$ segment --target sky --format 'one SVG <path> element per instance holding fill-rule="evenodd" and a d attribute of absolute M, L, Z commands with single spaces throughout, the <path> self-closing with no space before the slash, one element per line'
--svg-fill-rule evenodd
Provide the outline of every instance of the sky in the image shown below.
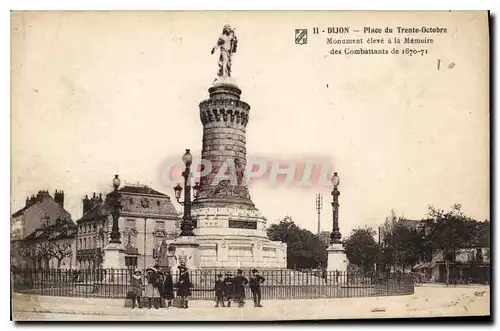
<path fill-rule="evenodd" d="M 306 12 L 302 13 L 146 12 L 13 13 L 11 46 L 12 94 L 12 177 L 11 208 L 13 212 L 24 206 L 26 197 L 42 189 L 65 191 L 65 206 L 75 220 L 82 216 L 82 198 L 87 194 L 111 191 L 114 173 L 129 182 L 146 184 L 173 197 L 173 186 L 161 180 L 166 160 L 180 158 L 187 147 L 195 157 L 201 155 L 202 133 L 198 104 L 206 99 L 217 70 L 217 56 L 209 53 L 226 22 L 235 27 L 239 43 L 233 62 L 234 79 L 242 91 L 242 99 L 251 106 L 247 135 L 247 156 L 263 156 L 269 159 L 294 160 L 316 157 L 325 159 L 340 176 L 340 229 L 344 237 L 357 226 L 378 226 L 392 210 L 412 220 L 426 217 L 428 204 L 446 209 L 459 202 L 466 214 L 479 220 L 489 219 L 489 83 L 487 17 L 480 13 L 399 13 Z M 307 45 L 295 45 L 294 37 L 295 28 L 347 26 L 351 28 L 422 25 L 447 27 L 447 34 L 431 36 L 436 42 L 424 46 L 429 52 L 424 56 L 330 55 L 330 49 L 343 47 L 326 44 L 326 36 L 310 36 Z M 271 224 L 288 214 L 300 226 L 316 232 L 315 194 L 323 193 L 322 230 L 331 230 L 330 187 L 287 185 L 258 181 L 250 186 L 252 200 Z M 435 69 L 439 59 L 442 70 Z"/>

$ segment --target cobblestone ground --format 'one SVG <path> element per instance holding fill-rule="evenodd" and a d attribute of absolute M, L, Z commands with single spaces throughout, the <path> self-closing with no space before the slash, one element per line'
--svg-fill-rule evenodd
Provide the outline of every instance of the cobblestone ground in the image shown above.
<path fill-rule="evenodd" d="M 203 320 L 222 321 L 247 320 L 294 320 L 317 319 L 373 318 L 451 316 L 471 316 L 490 315 L 490 286 L 447 287 L 439 286 L 425 286 L 415 288 L 415 294 L 405 296 L 358 298 L 269 301 L 263 302 L 264 308 L 255 308 L 249 299 L 244 308 L 213 308 L 213 302 L 206 300 L 190 301 L 190 309 L 137 309 L 123 308 L 124 300 L 112 299 L 95 299 L 37 296 L 33 295 L 13 294 L 13 318 L 17 321 L 49 320 L 122 321 L 126 320 L 175 321 L 199 321 Z"/>

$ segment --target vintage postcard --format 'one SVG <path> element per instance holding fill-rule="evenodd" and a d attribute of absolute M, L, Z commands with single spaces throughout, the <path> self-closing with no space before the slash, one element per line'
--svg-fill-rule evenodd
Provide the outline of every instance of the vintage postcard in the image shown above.
<path fill-rule="evenodd" d="M 487 11 L 368 12 L 344 11 L 265 12 L 71 11 L 12 11 L 11 16 L 11 262 L 12 320 L 17 321 L 53 320 L 164 321 L 266 321 L 415 318 L 473 316 L 490 319 L 490 17 Z"/>

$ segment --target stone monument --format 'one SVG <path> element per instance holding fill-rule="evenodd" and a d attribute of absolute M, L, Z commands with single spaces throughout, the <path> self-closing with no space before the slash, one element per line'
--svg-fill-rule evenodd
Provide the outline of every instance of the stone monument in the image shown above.
<path fill-rule="evenodd" d="M 337 271 L 343 273 L 347 273 L 348 261 L 347 256 L 343 245 L 341 239 L 341 234 L 339 228 L 339 221 L 338 223 L 339 215 L 339 198 L 340 192 L 338 188 L 340 182 L 337 171 L 335 172 L 332 178 L 333 189 L 331 193 L 333 197 L 332 207 L 333 215 L 333 224 L 331 238 L 331 242 L 327 250 L 328 255 L 327 266 L 327 271 Z"/>
<path fill-rule="evenodd" d="M 209 88 L 209 99 L 200 102 L 200 117 L 203 127 L 202 158 L 211 164 L 211 169 L 209 174 L 201 178 L 197 197 L 192 206 L 191 213 L 195 226 L 194 231 L 198 245 L 198 263 L 200 268 L 286 268 L 286 244 L 268 240 L 266 232 L 266 220 L 252 202 L 245 178 L 246 156 L 246 127 L 249 121 L 250 105 L 240 99 L 242 91 L 234 82 L 231 77 L 232 57 L 237 48 L 237 40 L 234 29 L 226 24 L 211 54 L 219 49 L 219 70 L 213 86 Z M 220 178 L 221 168 L 226 170 L 227 177 Z"/>

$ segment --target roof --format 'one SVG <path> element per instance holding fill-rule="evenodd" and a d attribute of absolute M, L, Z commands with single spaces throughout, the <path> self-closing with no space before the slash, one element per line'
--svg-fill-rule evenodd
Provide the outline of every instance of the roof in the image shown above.
<path fill-rule="evenodd" d="M 159 197 L 168 199 L 170 205 L 166 214 L 171 215 L 178 215 L 178 213 L 175 209 L 175 207 L 171 204 L 169 196 L 146 186 L 126 186 L 118 190 L 120 193 L 131 194 L 131 195 L 138 194 L 145 194 Z M 109 193 L 106 197 L 103 202 L 97 204 L 81 217 L 77 222 L 78 223 L 85 221 L 93 220 L 107 217 L 110 213 L 110 208 L 109 204 L 111 198 Z M 125 210 L 122 212 L 126 212 Z"/>
<path fill-rule="evenodd" d="M 77 223 L 88 220 L 93 220 L 99 218 L 104 218 L 108 216 L 109 215 L 108 204 L 104 202 L 96 205 L 92 208 L 86 213 L 78 220 L 77 219 Z"/>
<path fill-rule="evenodd" d="M 20 216 L 24 214 L 24 212 L 37 203 L 41 202 L 38 200 L 35 201 L 31 201 L 24 207 L 19 210 L 13 214 L 12 213 L 12 217 L 16 217 Z"/>
<path fill-rule="evenodd" d="M 147 186 L 125 186 L 118 190 L 121 193 L 143 194 L 158 196 L 164 197 L 168 197 L 169 196 L 165 194 L 157 191 Z"/>
<path fill-rule="evenodd" d="M 22 241 L 51 240 L 57 240 L 67 238 L 74 238 L 77 233 L 77 226 L 72 220 L 60 219 L 57 223 L 49 226 L 45 228 L 38 228 L 36 229 L 26 237 L 22 239 Z"/>

